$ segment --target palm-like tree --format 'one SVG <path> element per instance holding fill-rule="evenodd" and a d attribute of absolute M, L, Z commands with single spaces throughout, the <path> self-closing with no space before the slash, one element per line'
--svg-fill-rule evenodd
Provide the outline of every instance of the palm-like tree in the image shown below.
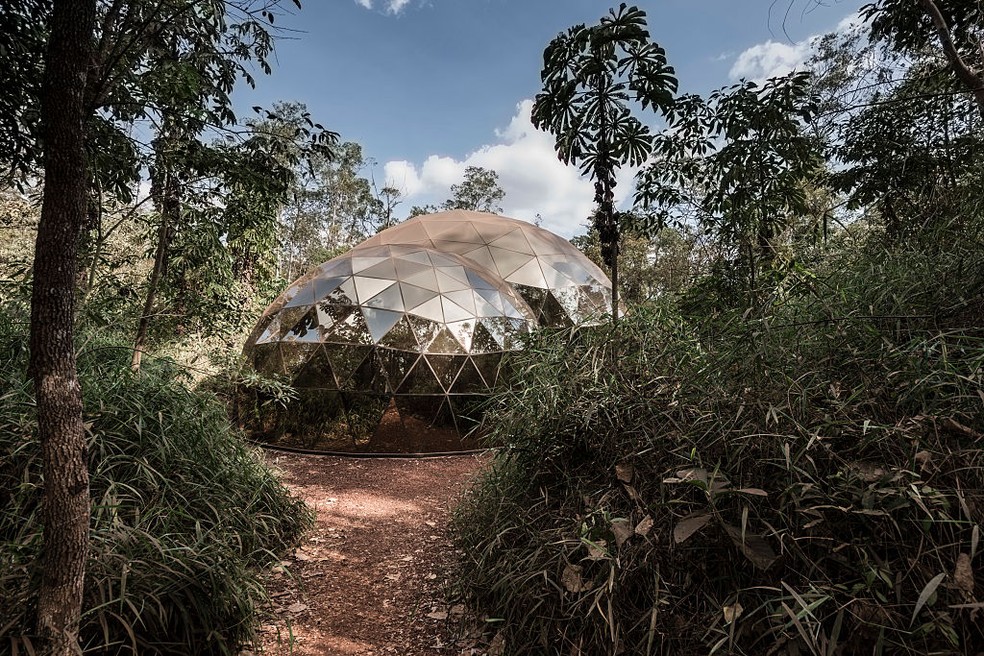
<path fill-rule="evenodd" d="M 596 209 L 594 224 L 599 233 L 603 258 L 611 273 L 613 288 L 612 320 L 617 325 L 619 218 L 614 209 L 614 192 L 617 170 L 623 163 L 638 166 L 645 162 L 651 153 L 653 136 L 648 127 L 632 114 L 632 104 L 665 112 L 672 106 L 677 84 L 673 68 L 668 65 L 664 49 L 650 40 L 644 11 L 623 3 L 593 26 L 577 25 L 554 38 L 544 51 L 544 65 L 541 75 L 543 90 L 537 95 L 532 112 L 532 124 L 555 135 L 558 156 L 563 162 L 575 164 L 594 181 Z"/>

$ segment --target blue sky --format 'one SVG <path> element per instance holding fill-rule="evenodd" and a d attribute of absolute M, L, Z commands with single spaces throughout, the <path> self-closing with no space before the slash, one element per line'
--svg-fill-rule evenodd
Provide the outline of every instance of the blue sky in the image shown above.
<path fill-rule="evenodd" d="M 303 8 L 276 21 L 286 32 L 278 43 L 273 75 L 258 77 L 257 89 L 236 92 L 240 108 L 286 100 L 305 102 L 314 118 L 346 139 L 357 141 L 377 164 L 363 174 L 400 188 L 406 195 L 396 214 L 407 213 L 411 205 L 442 201 L 470 163 L 496 170 L 506 194 L 503 213 L 530 221 L 539 212 L 546 226 L 567 237 L 578 232 L 591 208 L 591 184 L 554 160 L 550 138 L 529 126 L 529 103 L 538 91 L 543 49 L 554 35 L 577 23 L 596 23 L 612 4 L 598 0 L 302 0 Z M 648 13 L 651 36 L 665 48 L 684 91 L 706 92 L 744 77 L 757 78 L 787 71 L 809 55 L 809 38 L 836 29 L 861 6 L 862 0 L 658 0 L 644 0 L 636 3 Z M 626 172 L 619 196 L 629 195 L 631 172 Z"/>

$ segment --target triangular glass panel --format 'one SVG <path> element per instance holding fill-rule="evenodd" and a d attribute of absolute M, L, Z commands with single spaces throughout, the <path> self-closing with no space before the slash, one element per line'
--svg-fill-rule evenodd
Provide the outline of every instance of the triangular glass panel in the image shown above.
<path fill-rule="evenodd" d="M 432 263 L 428 251 L 422 247 L 417 250 L 409 250 L 400 253 L 399 258 L 406 261 L 422 264 L 430 268 L 432 267 Z M 419 239 L 409 239 L 403 243 L 412 244 L 419 243 Z"/>
<path fill-rule="evenodd" d="M 476 272 L 470 270 L 466 270 L 467 281 L 471 288 L 476 289 L 496 289 L 496 286 L 487 280 Z"/>
<path fill-rule="evenodd" d="M 444 296 L 441 296 L 444 319 L 446 323 L 456 322 L 474 318 L 474 308 L 470 311 L 458 305 Z"/>
<path fill-rule="evenodd" d="M 254 369 L 259 372 L 264 374 L 285 375 L 286 371 L 279 343 L 272 343 L 270 344 L 258 345 L 254 347 L 252 354 L 252 361 Z"/>
<path fill-rule="evenodd" d="M 350 258 L 352 265 L 352 270 L 353 274 L 358 274 L 365 270 L 374 266 L 390 258 L 385 255 L 374 255 L 370 256 L 364 255 L 354 255 Z"/>
<path fill-rule="evenodd" d="M 369 307 L 402 312 L 405 308 L 399 284 L 393 284 L 382 292 L 366 301 L 364 301 L 364 306 Z"/>
<path fill-rule="evenodd" d="M 532 255 L 534 251 L 527 240 L 521 229 L 517 229 L 491 241 L 490 246 L 517 252 Z"/>
<path fill-rule="evenodd" d="M 380 423 L 388 408 L 390 402 L 390 398 L 365 394 L 345 393 L 345 412 L 354 452 L 367 452 L 376 451 L 373 446 Z"/>
<path fill-rule="evenodd" d="M 509 275 L 508 279 L 511 283 L 543 288 L 549 288 L 542 270 L 537 259 L 533 259 Z"/>
<path fill-rule="evenodd" d="M 347 278 L 334 290 L 325 297 L 324 301 L 334 305 L 358 305 L 358 297 L 354 283 L 351 278 Z"/>
<path fill-rule="evenodd" d="M 407 317 L 401 314 L 401 317 L 390 330 L 386 333 L 384 337 L 378 341 L 378 346 L 390 349 L 397 349 L 402 351 L 419 352 L 420 348 L 419 344 L 413 330 L 410 325 Z"/>
<path fill-rule="evenodd" d="M 315 278 L 313 282 L 314 296 L 314 301 L 317 302 L 324 298 L 342 284 L 348 278 L 342 277 L 336 277 L 332 278 Z"/>
<path fill-rule="evenodd" d="M 302 306 L 309 306 L 314 303 L 314 291 L 313 286 L 309 281 L 300 284 L 288 290 L 286 293 L 287 300 L 283 307 L 286 308 L 292 308 Z"/>
<path fill-rule="evenodd" d="M 420 350 L 426 352 L 433 341 L 443 328 L 443 321 L 435 321 L 411 315 L 407 315 L 407 319 L 413 331 L 418 343 Z"/>
<path fill-rule="evenodd" d="M 281 341 L 288 342 L 304 342 L 317 343 L 321 341 L 321 336 L 320 323 L 318 317 L 318 311 L 315 307 L 306 312 L 303 316 L 292 328 L 284 333 Z"/>
<path fill-rule="evenodd" d="M 556 299 L 552 293 L 548 293 L 541 309 L 540 320 L 541 325 L 556 327 L 566 327 L 572 325 L 573 321 L 566 311 Z"/>
<path fill-rule="evenodd" d="M 448 354 L 465 354 L 466 352 L 463 346 L 450 331 L 445 327 L 442 328 L 432 342 L 427 346 L 427 353 Z"/>
<path fill-rule="evenodd" d="M 474 354 L 479 353 L 497 352 L 501 350 L 501 345 L 493 336 L 489 331 L 484 322 L 480 321 L 475 327 L 470 351 Z"/>
<path fill-rule="evenodd" d="M 324 341 L 351 344 L 363 344 L 367 345 L 375 343 L 361 312 L 352 312 L 345 320 L 337 322 L 324 336 Z"/>
<path fill-rule="evenodd" d="M 394 259 L 394 264 L 396 272 L 396 280 L 405 280 L 406 277 L 432 268 L 429 262 L 427 264 L 416 262 L 401 257 Z"/>
<path fill-rule="evenodd" d="M 444 324 L 444 317 L 443 306 L 440 295 L 435 297 L 415 307 L 409 308 L 406 312 Z"/>
<path fill-rule="evenodd" d="M 438 281 L 433 267 L 429 268 L 407 276 L 401 279 L 402 282 L 406 282 L 428 290 L 439 291 Z"/>
<path fill-rule="evenodd" d="M 476 368 L 489 388 L 493 387 L 497 384 L 500 366 L 504 355 L 500 353 L 485 354 L 472 356 L 472 360 Z"/>
<path fill-rule="evenodd" d="M 511 282 L 510 274 L 534 259 L 531 255 L 518 253 L 494 247 L 490 247 L 490 251 L 495 261 L 497 269 L 501 277 Z"/>
<path fill-rule="evenodd" d="M 439 290 L 443 293 L 446 292 L 463 290 L 469 288 L 469 283 L 457 279 L 448 274 L 449 270 L 453 271 L 456 267 L 441 267 L 436 270 L 436 278 Z"/>
<path fill-rule="evenodd" d="M 337 386 L 341 388 L 350 388 L 349 382 L 353 374 L 367 358 L 373 347 L 363 346 L 354 346 L 338 344 L 326 344 L 323 348 L 335 375 Z"/>
<path fill-rule="evenodd" d="M 273 342 L 279 339 L 281 331 L 281 325 L 279 315 L 274 315 L 258 338 L 252 343 L 257 344 L 263 344 Z"/>
<path fill-rule="evenodd" d="M 443 391 L 449 391 L 461 368 L 465 358 L 461 356 L 455 356 L 428 354 L 425 357 L 433 372 L 435 377 L 441 384 Z"/>
<path fill-rule="evenodd" d="M 464 320 L 466 321 L 454 322 L 448 322 L 447 329 L 454 335 L 456 339 L 462 346 L 467 353 L 471 350 L 473 334 L 475 325 L 475 319 Z"/>
<path fill-rule="evenodd" d="M 353 277 L 360 305 L 370 299 L 389 287 L 395 284 L 395 280 L 391 279 L 384 280 L 375 278 L 368 278 L 357 275 Z"/>
<path fill-rule="evenodd" d="M 510 329 L 502 317 L 498 317 L 482 319 L 477 323 L 482 327 L 494 341 L 498 348 L 492 348 L 493 351 L 500 351 L 504 349 L 507 341 L 506 332 Z"/>
<path fill-rule="evenodd" d="M 398 285 L 403 298 L 403 308 L 414 308 L 436 297 L 440 293 L 403 282 Z"/>
<path fill-rule="evenodd" d="M 404 316 L 403 312 L 363 307 L 362 312 L 365 318 L 366 324 L 371 335 L 374 343 L 378 343 L 395 324 Z"/>
<path fill-rule="evenodd" d="M 285 333 L 289 332 L 293 328 L 300 322 L 309 311 L 309 307 L 293 307 L 284 309 L 279 312 L 278 317 L 280 324 L 285 329 L 281 331 L 279 339 L 283 339 Z"/>
<path fill-rule="evenodd" d="M 455 394 L 462 394 L 479 393 L 486 390 L 487 386 L 483 378 L 472 362 L 471 358 L 466 358 L 461 368 L 458 376 L 455 380 L 452 387 L 448 391 Z"/>
<path fill-rule="evenodd" d="M 292 385 L 297 388 L 335 389 L 336 385 L 334 374 L 324 347 L 319 345 L 307 358 L 305 363 L 297 369 L 297 373 L 292 378 Z M 301 349 L 292 349 L 298 351 Z"/>
<path fill-rule="evenodd" d="M 407 375 L 397 391 L 397 395 L 406 395 L 410 394 L 425 395 L 445 395 L 444 389 L 439 383 L 433 371 L 422 356 Z"/>
<path fill-rule="evenodd" d="M 407 351 L 384 349 L 380 349 L 378 353 L 380 361 L 388 382 L 388 390 L 392 393 L 396 393 L 400 388 L 407 375 L 412 369 L 420 357 L 420 354 Z"/>
<path fill-rule="evenodd" d="M 434 240 L 433 244 L 435 249 L 443 253 L 451 253 L 459 255 L 462 255 L 474 249 L 475 244 L 471 243 L 455 241 L 448 241 L 443 239 L 441 240 Z"/>
<path fill-rule="evenodd" d="M 387 392 L 387 381 L 382 364 L 374 348 L 367 355 L 363 361 L 356 369 L 347 381 L 343 382 L 342 389 L 360 392 L 366 392 L 383 394 Z"/>
<path fill-rule="evenodd" d="M 398 277 L 397 270 L 394 264 L 393 258 L 386 258 L 385 260 L 375 265 L 358 272 L 358 277 L 365 277 L 378 278 L 388 280 L 396 280 Z"/>
<path fill-rule="evenodd" d="M 494 258 L 488 247 L 483 246 L 479 248 L 474 249 L 462 254 L 466 258 L 470 261 L 475 263 L 479 269 L 492 272 L 501 277 L 501 273 L 498 268 Z"/>
<path fill-rule="evenodd" d="M 475 221 L 474 224 L 475 229 L 486 243 L 490 243 L 510 232 L 517 228 L 511 221 L 491 220 Z"/>
<path fill-rule="evenodd" d="M 476 310 L 475 303 L 475 291 L 471 289 L 459 291 L 453 291 L 441 294 L 446 298 L 452 301 L 467 311 L 473 316 Z"/>
<path fill-rule="evenodd" d="M 443 220 L 439 222 L 431 221 L 428 225 L 428 232 L 432 238 L 451 241 L 466 242 L 475 242 L 481 238 L 468 221 Z"/>

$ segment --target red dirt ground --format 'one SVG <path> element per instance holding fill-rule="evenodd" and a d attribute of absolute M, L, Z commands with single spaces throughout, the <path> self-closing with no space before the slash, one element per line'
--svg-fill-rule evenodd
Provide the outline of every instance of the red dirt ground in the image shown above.
<path fill-rule="evenodd" d="M 292 558 L 285 560 L 268 585 L 273 601 L 261 633 L 257 652 L 277 656 L 290 654 L 339 656 L 396 654 L 406 656 L 479 654 L 486 651 L 470 648 L 467 638 L 460 639 L 463 607 L 448 604 L 448 569 L 454 561 L 447 528 L 451 506 L 488 458 L 468 455 L 422 459 L 357 459 L 268 452 L 268 463 L 282 473 L 282 481 L 316 512 L 316 523 Z"/>

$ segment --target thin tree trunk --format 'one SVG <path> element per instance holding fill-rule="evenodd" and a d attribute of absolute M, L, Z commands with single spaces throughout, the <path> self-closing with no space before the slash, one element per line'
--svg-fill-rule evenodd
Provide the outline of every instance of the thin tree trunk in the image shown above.
<path fill-rule="evenodd" d="M 155 173 L 159 178 L 154 181 L 152 190 L 161 220 L 158 233 L 154 265 L 148 284 L 145 302 L 136 334 L 131 362 L 131 370 L 135 373 L 139 372 L 143 351 L 145 347 L 150 320 L 156 300 L 156 294 L 166 266 L 170 243 L 172 226 L 177 224 L 180 212 L 180 201 L 177 182 L 167 170 L 163 158 L 159 158 L 159 166 Z"/>
<path fill-rule="evenodd" d="M 81 394 L 75 359 L 73 323 L 79 235 L 87 213 L 87 176 L 84 129 L 86 118 L 84 99 L 96 11 L 95 0 L 54 0 L 41 99 L 41 112 L 45 178 L 41 216 L 36 241 L 31 313 L 30 368 L 35 390 L 44 478 L 41 513 L 43 532 L 42 573 L 37 612 L 37 631 L 42 642 L 42 653 L 62 656 L 77 653 L 90 517 L 89 483 Z"/>
<path fill-rule="evenodd" d="M 952 39 L 948 25 L 934 0 L 918 0 L 933 22 L 943 50 L 955 74 L 972 93 L 980 114 L 984 119 L 984 75 L 971 69 L 959 53 Z"/>

